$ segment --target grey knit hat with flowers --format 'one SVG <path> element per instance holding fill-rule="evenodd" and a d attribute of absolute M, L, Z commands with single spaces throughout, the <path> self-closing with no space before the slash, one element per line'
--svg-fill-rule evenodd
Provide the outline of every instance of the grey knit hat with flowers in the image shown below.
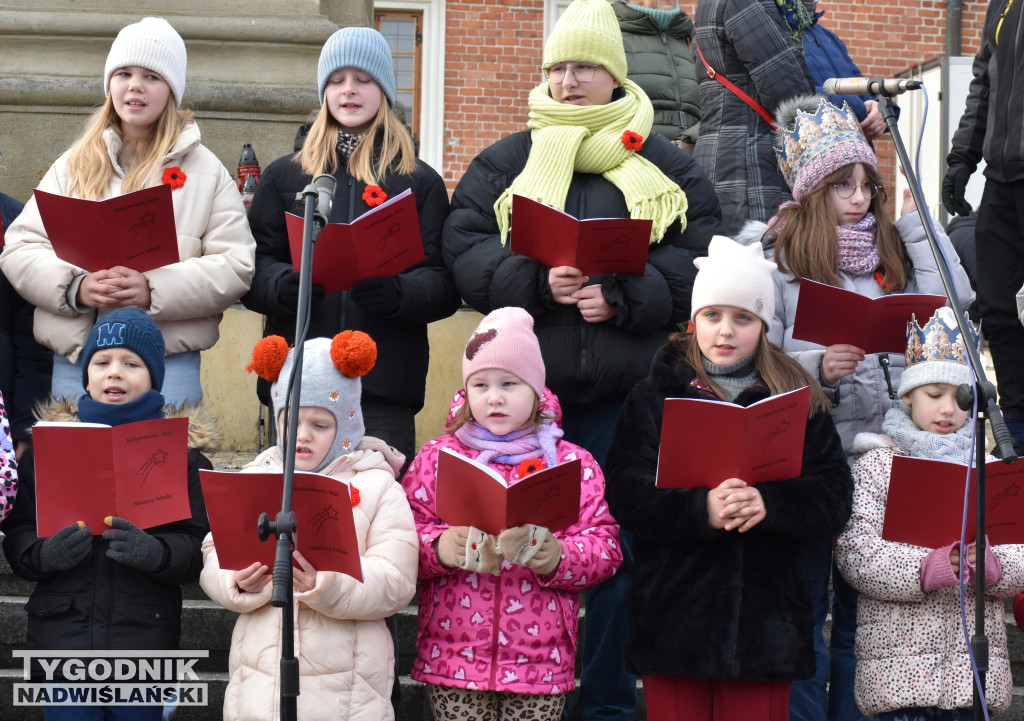
<path fill-rule="evenodd" d="M 148 17 L 122 28 L 112 44 L 106 61 L 104 75 L 104 94 L 109 96 L 109 85 L 112 74 L 120 68 L 132 66 L 143 67 L 160 75 L 168 84 L 179 108 L 186 86 L 187 55 L 185 45 L 181 37 L 164 18 Z"/>
<path fill-rule="evenodd" d="M 329 38 L 322 49 L 318 66 L 318 90 L 321 106 L 324 101 L 324 91 L 331 74 L 342 68 L 353 67 L 368 73 L 382 89 L 390 106 L 394 106 L 396 94 L 396 83 L 390 49 L 386 40 L 377 30 L 368 27 L 354 26 L 340 29 Z"/>

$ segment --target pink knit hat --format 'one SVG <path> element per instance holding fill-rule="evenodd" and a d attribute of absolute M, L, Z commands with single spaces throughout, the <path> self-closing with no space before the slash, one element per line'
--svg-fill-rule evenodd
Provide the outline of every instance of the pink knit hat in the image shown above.
<path fill-rule="evenodd" d="M 504 307 L 493 311 L 484 318 L 467 343 L 462 362 L 463 379 L 464 385 L 470 376 L 480 370 L 498 369 L 514 374 L 532 388 L 539 398 L 543 396 L 545 380 L 545 368 L 538 340 L 533 331 L 534 321 L 532 316 L 520 307 Z"/>

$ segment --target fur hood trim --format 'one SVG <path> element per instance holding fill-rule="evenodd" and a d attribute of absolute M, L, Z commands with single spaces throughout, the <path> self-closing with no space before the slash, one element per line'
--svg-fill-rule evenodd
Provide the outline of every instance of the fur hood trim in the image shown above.
<path fill-rule="evenodd" d="M 189 417 L 189 448 L 207 454 L 214 453 L 220 448 L 221 438 L 216 426 L 216 419 L 208 407 L 200 405 L 186 405 L 178 407 L 164 406 L 164 418 Z M 37 420 L 53 422 L 79 422 L 77 399 L 66 397 L 52 398 L 36 405 L 35 414 Z"/>
<path fill-rule="evenodd" d="M 796 95 L 780 102 L 775 112 L 777 126 L 775 144 L 777 148 L 785 148 L 785 140 L 788 134 L 793 132 L 798 112 L 814 115 L 823 100 L 822 96 L 815 94 L 808 95 Z"/>
<path fill-rule="evenodd" d="M 857 433 L 854 439 L 853 452 L 859 455 L 880 448 L 886 448 L 891 449 L 895 452 L 903 454 L 896 443 L 888 435 L 868 432 Z"/>
<path fill-rule="evenodd" d="M 766 223 L 754 220 L 748 220 L 740 230 L 732 237 L 736 242 L 745 246 L 760 241 L 766 246 L 764 237 L 769 228 Z"/>

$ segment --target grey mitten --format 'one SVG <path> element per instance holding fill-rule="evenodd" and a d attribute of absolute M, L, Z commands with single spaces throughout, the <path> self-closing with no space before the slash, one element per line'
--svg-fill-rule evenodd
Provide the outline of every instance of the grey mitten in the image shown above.
<path fill-rule="evenodd" d="M 166 548 L 162 541 L 124 519 L 111 515 L 106 522 L 112 527 L 104 531 L 103 538 L 110 543 L 106 553 L 107 557 L 115 561 L 148 573 L 156 572 L 164 563 Z"/>
<path fill-rule="evenodd" d="M 471 526 L 456 526 L 446 530 L 437 539 L 436 551 L 439 561 L 444 565 L 451 568 L 460 568 L 471 572 L 499 574 L 502 557 L 496 546 L 496 542 L 493 536 Z"/>
<path fill-rule="evenodd" d="M 504 530 L 498 537 L 498 547 L 505 559 L 512 563 L 532 569 L 539 575 L 546 576 L 556 571 L 561 559 L 561 544 L 546 527 L 528 524 Z"/>
<path fill-rule="evenodd" d="M 82 562 L 90 554 L 92 547 L 92 533 L 90 528 L 81 522 L 76 522 L 58 531 L 52 536 L 43 540 L 40 550 L 40 570 L 45 573 L 50 573 L 70 569 Z"/>

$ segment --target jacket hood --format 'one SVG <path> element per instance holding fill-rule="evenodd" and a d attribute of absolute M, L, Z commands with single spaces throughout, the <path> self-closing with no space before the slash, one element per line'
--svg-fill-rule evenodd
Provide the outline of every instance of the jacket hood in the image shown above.
<path fill-rule="evenodd" d="M 397 479 L 399 473 L 405 461 L 405 455 L 382 440 L 371 436 L 364 436 L 357 447 L 351 452 L 343 454 L 318 472 L 318 474 L 343 479 L 353 474 L 370 470 L 383 470 Z M 244 465 L 243 469 L 258 469 L 266 471 L 279 472 L 283 470 L 284 464 L 277 446 L 275 445 L 260 453 L 255 459 Z"/>
<path fill-rule="evenodd" d="M 629 6 L 624 2 L 614 2 L 612 6 L 618 19 L 621 31 L 625 33 L 648 34 L 657 34 L 661 32 L 648 15 Z M 680 12 L 674 17 L 667 30 L 668 33 L 681 37 L 691 37 L 694 32 L 694 22 L 686 12 L 680 8 Z"/>
<path fill-rule="evenodd" d="M 187 417 L 189 421 L 188 447 L 206 454 L 214 453 L 220 448 L 221 438 L 216 427 L 216 419 L 208 407 L 199 405 L 186 405 L 178 407 L 164 406 L 164 418 L 174 418 Z M 36 406 L 35 415 L 39 421 L 56 422 L 79 422 L 77 399 L 62 397 L 41 402 Z"/>
<path fill-rule="evenodd" d="M 768 228 L 768 224 L 755 220 L 748 220 L 740 230 L 732 236 L 735 241 L 742 245 L 749 245 L 755 242 L 762 241 Z"/>
<path fill-rule="evenodd" d="M 164 157 L 162 162 L 165 164 L 170 163 L 182 157 L 201 143 L 201 135 L 198 125 L 194 123 L 189 123 L 180 131 L 171 149 Z M 117 157 L 122 145 L 122 140 L 113 128 L 107 128 L 104 132 L 104 137 L 107 144 L 108 154 L 115 169 L 119 172 L 120 167 Z"/>
<path fill-rule="evenodd" d="M 539 401 L 539 409 L 548 416 L 553 417 L 557 426 L 561 429 L 562 421 L 562 413 L 560 403 L 556 395 L 545 385 L 543 395 Z M 466 390 L 463 388 L 458 390 L 451 401 L 447 422 L 450 423 L 455 417 L 458 412 L 466 402 Z"/>

